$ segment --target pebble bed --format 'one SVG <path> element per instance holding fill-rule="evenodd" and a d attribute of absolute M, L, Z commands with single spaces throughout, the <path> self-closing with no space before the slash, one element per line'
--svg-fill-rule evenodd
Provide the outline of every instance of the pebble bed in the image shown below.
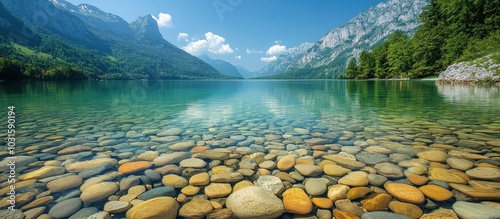
<path fill-rule="evenodd" d="M 368 113 L 361 117 L 340 113 L 320 116 L 296 113 L 292 117 L 275 113 L 264 114 L 256 107 L 229 114 L 222 113 L 216 118 L 198 118 L 192 113 L 173 116 L 153 107 L 148 113 L 133 109 L 106 111 L 90 110 L 64 111 L 64 116 L 32 112 L 20 122 L 16 164 L 16 211 L 4 210 L 10 206 L 7 194 L 10 190 L 7 150 L 0 152 L 0 209 L 0 218 L 71 218 L 127 218 L 131 219 L 152 218 L 355 218 L 500 218 L 500 118 L 492 117 L 455 120 L 445 117 L 435 119 L 425 113 L 403 116 L 399 110 L 379 116 Z"/>

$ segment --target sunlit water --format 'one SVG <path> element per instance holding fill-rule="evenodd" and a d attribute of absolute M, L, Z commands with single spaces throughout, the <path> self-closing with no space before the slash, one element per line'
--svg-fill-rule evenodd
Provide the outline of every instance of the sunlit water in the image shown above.
<path fill-rule="evenodd" d="M 93 147 L 92 153 L 85 156 L 72 158 L 78 161 L 87 160 L 106 154 L 119 160 L 118 155 L 127 152 L 141 153 L 150 150 L 169 153 L 168 145 L 183 141 L 192 141 L 210 148 L 225 148 L 250 147 L 253 152 L 271 152 L 264 148 L 271 143 L 261 139 L 269 135 L 279 135 L 284 137 L 273 141 L 286 153 L 297 154 L 294 150 L 305 149 L 308 154 L 302 156 L 314 155 L 311 146 L 304 143 L 307 139 L 316 138 L 329 139 L 328 146 L 354 146 L 360 149 L 352 151 L 352 147 L 345 151 L 355 155 L 370 145 L 381 145 L 385 142 L 395 142 L 423 151 L 443 144 L 455 147 L 470 149 L 488 157 L 492 165 L 498 165 L 500 154 L 497 146 L 488 143 L 500 140 L 500 91 L 498 87 L 490 87 L 450 85 L 437 85 L 432 81 L 345 81 L 329 80 L 307 81 L 267 81 L 263 80 L 237 81 L 96 81 L 74 82 L 4 82 L 0 84 L 0 100 L 3 112 L 2 124 L 7 124 L 7 106 L 15 106 L 16 119 L 17 147 L 16 156 L 29 155 L 43 161 L 57 160 L 57 150 L 74 145 L 88 145 Z M 171 128 L 183 129 L 179 139 L 168 142 L 155 140 L 155 134 Z M 36 165 L 30 167 L 17 167 L 20 173 L 41 167 Z M 100 142 L 111 139 L 117 140 L 110 145 L 100 146 Z M 297 134 L 296 128 L 306 129 L 308 133 Z M 7 150 L 2 150 L 2 158 L 8 157 Z M 332 154 L 340 152 L 333 149 L 325 152 Z M 7 132 L 2 132 L 0 136 L 4 139 Z M 317 163 L 321 161 L 322 157 L 315 157 Z M 2 187 L 7 185 L 4 177 Z M 136 142 L 149 142 L 142 145 Z"/>

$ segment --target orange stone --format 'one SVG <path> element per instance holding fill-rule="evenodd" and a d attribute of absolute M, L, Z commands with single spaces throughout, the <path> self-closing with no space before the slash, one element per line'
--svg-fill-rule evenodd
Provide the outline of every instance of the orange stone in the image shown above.
<path fill-rule="evenodd" d="M 204 152 L 210 149 L 210 147 L 206 146 L 196 146 L 191 149 L 191 153 L 197 153 Z"/>
<path fill-rule="evenodd" d="M 312 198 L 312 203 L 319 208 L 325 209 L 329 209 L 333 207 L 333 201 L 329 200 L 331 199 L 319 197 L 314 197 L 316 198 Z"/>
<path fill-rule="evenodd" d="M 347 194 L 347 198 L 350 200 L 354 200 L 363 197 L 369 193 L 373 190 L 367 187 L 355 187 L 351 189 L 350 189 Z"/>
<path fill-rule="evenodd" d="M 419 188 L 419 190 L 427 197 L 435 201 L 445 201 L 453 197 L 454 195 L 452 192 L 442 187 L 435 185 L 426 185 Z"/>
<path fill-rule="evenodd" d="M 299 188 L 291 188 L 287 190 L 282 194 L 283 198 L 283 205 L 286 211 L 290 213 L 297 214 L 306 214 L 310 213 L 313 209 L 313 205 L 309 197 L 305 192 L 305 191 Z"/>
<path fill-rule="evenodd" d="M 404 184 L 402 183 L 387 183 L 383 185 L 385 186 L 384 187 L 389 194 L 398 199 L 404 202 L 410 203 L 413 204 L 421 204 L 425 202 L 425 196 L 420 190 L 413 186 Z"/>
<path fill-rule="evenodd" d="M 418 186 L 425 185 L 428 181 L 428 179 L 426 177 L 418 175 L 412 174 L 411 174 L 407 176 L 407 179 L 413 184 Z"/>
<path fill-rule="evenodd" d="M 391 202 L 392 198 L 390 195 L 386 194 L 380 194 L 371 199 L 361 201 L 363 206 L 367 211 L 386 211 L 388 208 L 389 203 Z"/>
<path fill-rule="evenodd" d="M 119 172 L 125 174 L 133 173 L 136 172 L 144 170 L 149 168 L 153 165 L 151 162 L 143 161 L 137 161 L 135 162 L 128 162 L 121 165 L 118 169 Z"/>
<path fill-rule="evenodd" d="M 333 212 L 334 217 L 337 219 L 359 219 L 361 218 L 357 215 L 344 211 L 338 210 L 339 209 L 334 209 Z"/>

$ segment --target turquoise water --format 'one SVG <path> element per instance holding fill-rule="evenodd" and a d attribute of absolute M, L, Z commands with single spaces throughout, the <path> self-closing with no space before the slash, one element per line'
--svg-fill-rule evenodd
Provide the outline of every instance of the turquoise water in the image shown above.
<path fill-rule="evenodd" d="M 323 159 L 320 155 L 344 153 L 345 156 L 365 162 L 370 159 L 357 156 L 364 153 L 379 153 L 365 149 L 369 146 L 385 147 L 389 143 L 396 143 L 402 147 L 410 147 L 419 152 L 438 148 L 449 154 L 451 149 L 484 156 L 480 159 L 465 157 L 477 165 L 484 163 L 498 167 L 500 160 L 500 87 L 450 85 L 436 85 L 434 81 L 372 81 L 314 80 L 298 81 L 236 80 L 232 81 L 95 81 L 73 82 L 38 82 L 0 83 L 0 102 L 4 111 L 1 121 L 7 125 L 7 106 L 15 106 L 16 120 L 16 156 L 30 156 L 41 162 L 33 165 L 17 167 L 18 176 L 40 168 L 47 161 L 61 161 L 57 165 L 63 165 L 110 156 L 118 161 L 114 168 L 87 177 L 95 177 L 108 172 L 116 171 L 119 164 L 129 160 L 141 160 L 136 157 L 147 151 L 157 151 L 156 156 L 173 152 L 168 147 L 174 143 L 191 141 L 207 150 L 227 148 L 232 158 L 242 161 L 246 155 L 263 151 L 267 159 L 277 163 L 277 158 L 285 154 L 313 159 L 317 166 Z M 390 160 L 385 152 L 379 152 L 384 159 L 367 162 L 367 168 L 363 171 L 385 175 L 392 181 L 405 180 L 405 176 L 393 177 L 375 167 L 374 163 L 389 162 L 396 163 L 405 175 L 412 173 L 429 177 L 427 161 L 424 172 L 418 172 L 406 165 Z M 84 152 L 75 152 L 76 156 L 61 157 L 56 152 L 74 145 L 88 145 L 92 150 Z M 158 140 L 160 132 L 179 128 L 178 138 Z M 313 138 L 328 139 L 323 144 L 327 149 L 312 148 L 313 144 L 307 142 Z M 72 190 L 51 194 L 56 199 L 67 194 Z M 329 185 L 342 177 L 332 177 L 320 175 L 331 180 Z M 0 152 L 1 159 L 9 157 L 6 149 Z M 104 202 L 97 202 L 92 205 L 102 210 Z M 270 174 L 279 171 L 274 167 L 266 167 Z M 257 168 L 252 170 L 256 174 L 266 174 Z M 413 152 L 405 154 L 412 158 L 418 158 Z M 229 165 L 236 172 L 239 166 L 233 164 Z M 497 183 L 500 178 L 485 179 Z M 5 139 L 7 132 L 1 132 L 0 136 Z M 252 182 L 255 178 L 251 176 L 244 177 Z M 8 186 L 4 177 L 1 186 Z M 425 213 L 432 210 L 421 206 Z M 453 202 L 442 205 L 450 208 Z M 444 166 L 448 165 L 446 161 L 439 161 Z M 189 179 L 189 175 L 182 173 L 183 177 Z M 119 177 L 111 181 L 121 182 Z M 215 162 L 208 158 L 207 163 Z"/>

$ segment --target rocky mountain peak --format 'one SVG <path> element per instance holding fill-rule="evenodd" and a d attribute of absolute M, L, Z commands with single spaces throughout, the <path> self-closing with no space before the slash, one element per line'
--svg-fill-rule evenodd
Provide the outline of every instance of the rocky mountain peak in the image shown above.
<path fill-rule="evenodd" d="M 157 22 L 153 17 L 152 15 L 145 15 L 147 16 L 140 17 L 136 20 L 130 24 L 131 29 L 135 32 L 137 38 L 141 40 L 152 40 L 156 41 L 159 40 L 163 40 L 163 37 L 159 30 L 159 28 Z"/>

